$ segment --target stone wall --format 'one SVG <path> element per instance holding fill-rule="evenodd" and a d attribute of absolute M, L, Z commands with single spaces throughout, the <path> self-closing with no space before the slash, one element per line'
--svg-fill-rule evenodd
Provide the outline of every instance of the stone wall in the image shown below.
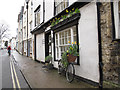
<path fill-rule="evenodd" d="M 104 66 L 103 67 L 103 79 L 104 81 L 108 81 L 116 84 L 120 84 L 120 68 L 119 70 L 120 66 L 120 41 L 113 41 L 112 36 L 113 38 L 112 33 L 112 26 L 111 11 L 111 3 L 109 2 L 102 2 L 101 6 L 100 7 L 101 23 L 101 32 L 102 48 L 102 58 Z"/>

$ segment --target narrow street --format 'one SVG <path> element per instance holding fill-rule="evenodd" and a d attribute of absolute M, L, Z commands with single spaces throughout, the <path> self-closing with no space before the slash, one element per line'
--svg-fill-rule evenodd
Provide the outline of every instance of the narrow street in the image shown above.
<path fill-rule="evenodd" d="M 26 79 L 31 87 L 32 88 L 96 88 L 91 85 L 80 80 L 75 79 L 72 83 L 68 83 L 65 76 L 63 75 L 59 75 L 57 70 L 55 69 L 51 70 L 47 70 L 41 67 L 45 65 L 44 64 L 37 62 L 33 60 L 31 59 L 33 58 L 29 58 L 25 56 L 20 55 L 19 53 L 14 50 L 13 53 L 12 53 L 17 63 L 18 61 L 20 68 Z"/>
<path fill-rule="evenodd" d="M 0 58 L 2 59 L 2 88 L 29 88 L 29 87 L 24 78 L 20 71 L 19 67 L 18 67 L 16 62 L 14 60 L 11 54 L 11 56 L 8 56 L 7 50 L 0 50 L 0 56 L 1 54 Z"/>

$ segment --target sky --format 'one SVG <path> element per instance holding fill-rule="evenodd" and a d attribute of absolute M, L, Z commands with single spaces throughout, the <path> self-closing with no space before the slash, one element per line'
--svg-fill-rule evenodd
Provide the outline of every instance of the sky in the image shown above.
<path fill-rule="evenodd" d="M 10 30 L 9 34 L 11 34 L 11 37 L 15 37 L 16 35 L 16 30 L 18 26 L 17 20 L 19 12 L 20 12 L 21 8 L 22 5 L 23 7 L 24 3 L 25 0 L 0 0 L 0 23 L 3 23 L 1 22 L 8 24 Z"/>

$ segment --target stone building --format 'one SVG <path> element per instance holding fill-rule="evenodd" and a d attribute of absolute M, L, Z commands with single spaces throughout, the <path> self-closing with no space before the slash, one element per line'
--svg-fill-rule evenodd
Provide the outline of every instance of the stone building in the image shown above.
<path fill-rule="evenodd" d="M 102 2 L 100 5 L 100 24 L 101 40 L 101 46 L 103 67 L 103 81 L 106 81 L 117 84 L 120 84 L 120 25 L 119 27 L 120 23 L 120 2 Z"/>

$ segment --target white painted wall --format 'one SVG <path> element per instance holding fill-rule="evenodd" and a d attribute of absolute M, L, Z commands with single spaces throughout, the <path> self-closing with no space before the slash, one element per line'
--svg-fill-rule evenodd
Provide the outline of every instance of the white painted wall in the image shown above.
<path fill-rule="evenodd" d="M 75 74 L 84 78 L 91 80 L 95 82 L 99 82 L 99 59 L 98 55 L 99 57 L 98 50 L 98 34 L 97 17 L 97 10 L 96 3 L 91 3 L 84 6 L 85 7 L 80 8 L 81 16 L 80 18 L 78 27 L 79 37 L 80 49 L 79 47 L 80 57 L 80 65 L 75 65 L 75 69 L 76 73 Z M 57 62 L 53 62 L 54 66 L 57 67 L 58 67 Z"/>
<path fill-rule="evenodd" d="M 81 15 L 81 17 L 79 21 L 79 27 L 78 25 L 79 35 L 80 49 L 79 53 L 80 51 L 80 66 L 76 66 L 76 72 L 77 70 L 76 74 L 83 77 L 91 80 L 97 82 L 99 82 L 99 59 L 98 54 L 99 56 L 98 51 L 98 34 L 97 17 L 97 10 L 96 3 L 91 3 L 85 6 L 80 9 Z"/>
<path fill-rule="evenodd" d="M 79 0 L 69 0 L 69 6 L 73 4 L 75 2 Z"/>
<path fill-rule="evenodd" d="M 45 44 L 44 40 L 45 34 L 43 33 L 36 35 L 36 59 L 40 61 L 45 62 Z"/>
<path fill-rule="evenodd" d="M 115 24 L 115 28 L 116 38 L 119 39 L 120 39 L 120 28 L 119 23 L 120 25 L 119 21 L 120 23 L 119 19 L 118 8 L 118 2 L 114 2 L 113 5 L 114 5 L 113 9 L 114 7 L 114 14 Z"/>
<path fill-rule="evenodd" d="M 52 18 L 54 15 L 54 0 L 45 0 L 45 22 Z"/>

